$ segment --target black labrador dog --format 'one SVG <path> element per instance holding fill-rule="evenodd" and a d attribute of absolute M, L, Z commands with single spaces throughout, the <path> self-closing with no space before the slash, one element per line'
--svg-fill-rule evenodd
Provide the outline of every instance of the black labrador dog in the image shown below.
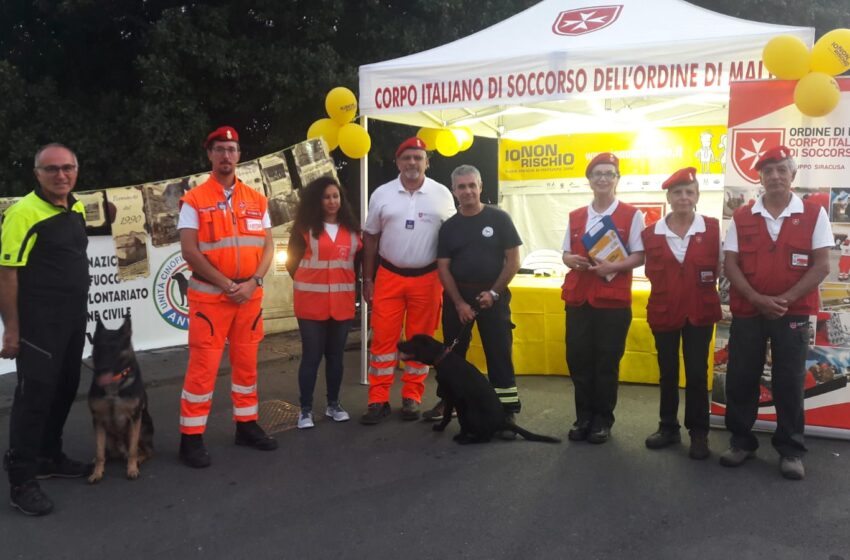
<path fill-rule="evenodd" d="M 88 402 L 92 415 L 96 438 L 96 453 L 94 470 L 87 481 L 94 484 L 103 478 L 106 458 L 126 459 L 126 475 L 128 479 L 136 479 L 139 475 L 139 465 L 153 455 L 153 423 L 148 411 L 147 396 L 140 370 L 131 341 L 132 333 L 131 321 L 128 315 L 119 329 L 109 331 L 98 318 L 93 341 L 92 355 L 94 374 L 88 397 Z"/>
<path fill-rule="evenodd" d="M 441 342 L 427 335 L 415 335 L 410 340 L 398 342 L 399 358 L 405 360 L 414 360 L 435 367 L 438 386 L 438 396 L 442 398 L 444 403 L 443 420 L 432 428 L 436 431 L 443 431 L 451 420 L 453 410 L 457 411 L 457 415 L 461 430 L 453 439 L 461 444 L 489 442 L 496 433 L 503 431 L 510 431 L 532 441 L 560 443 L 559 439 L 553 437 L 535 434 L 516 425 L 509 419 L 495 391 L 487 379 L 476 367 L 453 352 Z"/>

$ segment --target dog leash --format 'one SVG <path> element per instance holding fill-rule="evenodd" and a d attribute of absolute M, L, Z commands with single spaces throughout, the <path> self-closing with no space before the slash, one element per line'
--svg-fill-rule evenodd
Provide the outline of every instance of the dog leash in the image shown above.
<path fill-rule="evenodd" d="M 455 346 L 459 343 L 460 339 L 466 334 L 470 334 L 474 320 L 474 319 L 465 325 L 447 348 L 447 353 L 453 350 Z M 477 301 L 471 304 L 474 314 L 474 318 L 478 316 L 480 309 L 478 302 Z"/>

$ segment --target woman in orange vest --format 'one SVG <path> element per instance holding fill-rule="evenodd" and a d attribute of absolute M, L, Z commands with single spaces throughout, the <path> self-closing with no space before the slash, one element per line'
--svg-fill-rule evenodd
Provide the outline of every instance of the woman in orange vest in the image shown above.
<path fill-rule="evenodd" d="M 619 160 L 614 154 L 605 152 L 597 155 L 587 164 L 586 173 L 593 195 L 593 203 L 570 212 L 563 246 L 563 261 L 570 270 L 561 289 L 566 309 L 566 358 L 573 383 L 577 418 L 567 437 L 572 441 L 586 440 L 591 443 L 600 444 L 608 440 L 613 423 L 618 389 L 619 363 L 624 353 L 627 334 L 631 321 L 631 297 L 632 269 L 643 264 L 643 247 L 641 237 L 644 216 L 635 207 L 616 200 L 616 190 L 619 180 Z M 629 256 L 615 262 L 590 259 L 585 242 L 586 236 L 598 233 L 607 225 L 615 229 Z"/>
<path fill-rule="evenodd" d="M 313 394 L 320 362 L 324 355 L 326 368 L 327 404 L 325 415 L 338 422 L 349 421 L 349 415 L 340 405 L 339 394 L 343 372 L 343 357 L 346 341 L 355 313 L 355 293 L 356 271 L 362 244 L 359 224 L 346 197 L 345 192 L 335 178 L 325 176 L 311 182 L 302 192 L 290 238 L 288 252 L 287 269 L 293 278 L 294 308 L 302 340 L 302 357 L 299 369 L 300 413 L 298 423 L 299 430 L 314 427 L 312 408 Z"/>
<path fill-rule="evenodd" d="M 663 219 L 644 230 L 642 235 L 646 257 L 645 272 L 651 283 L 651 291 L 647 307 L 647 320 L 655 338 L 660 375 L 660 421 L 658 430 L 646 439 L 645 444 L 649 449 L 660 449 L 681 441 L 677 412 L 679 400 L 679 347 L 681 338 L 686 378 L 685 427 L 689 430 L 691 442 L 689 456 L 700 461 L 711 454 L 708 446 L 709 410 L 707 381 L 709 348 L 715 323 L 721 318 L 720 300 L 717 289 L 719 267 L 720 241 L 718 220 L 695 213 L 700 191 L 695 168 L 688 167 L 675 172 L 662 184 L 672 211 Z"/>

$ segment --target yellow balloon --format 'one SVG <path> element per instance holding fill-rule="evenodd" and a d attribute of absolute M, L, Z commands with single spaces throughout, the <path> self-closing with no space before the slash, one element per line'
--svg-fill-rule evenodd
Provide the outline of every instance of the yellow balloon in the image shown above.
<path fill-rule="evenodd" d="M 827 33 L 816 42 L 812 50 L 811 70 L 815 72 L 822 72 L 834 76 L 842 73 L 850 69 L 850 29 L 843 28 L 833 30 Z"/>
<path fill-rule="evenodd" d="M 369 134 L 363 127 L 356 123 L 350 123 L 343 126 L 339 129 L 339 145 L 344 154 L 353 159 L 359 159 L 367 155 L 371 147 L 371 139 Z"/>
<path fill-rule="evenodd" d="M 457 138 L 451 129 L 446 128 L 439 131 L 436 137 L 436 148 L 439 153 L 444 156 L 449 157 L 456 155 L 459 150 L 459 144 Z"/>
<path fill-rule="evenodd" d="M 801 39 L 792 35 L 781 35 L 773 38 L 765 45 L 762 56 L 765 66 L 769 72 L 779 78 L 788 80 L 799 79 L 806 75 L 809 71 L 811 56 L 809 49 Z"/>
<path fill-rule="evenodd" d="M 467 127 L 461 127 L 457 128 L 452 128 L 452 131 L 455 135 L 458 141 L 459 147 L 459 151 L 466 151 L 472 145 L 474 138 L 471 130 Z"/>
<path fill-rule="evenodd" d="M 422 127 L 418 130 L 417 135 L 426 145 L 427 150 L 432 151 L 436 149 L 436 139 L 437 135 L 440 131 L 439 129 L 429 128 Z"/>
<path fill-rule="evenodd" d="M 308 130 L 307 137 L 309 139 L 320 137 L 324 138 L 329 150 L 335 149 L 338 145 L 338 141 L 339 125 L 330 118 L 323 118 L 312 123 Z"/>
<path fill-rule="evenodd" d="M 805 115 L 813 117 L 819 117 L 829 114 L 838 104 L 841 96 L 839 86 L 833 77 L 825 73 L 817 72 L 811 72 L 798 82 L 794 91 L 794 101 L 799 110 Z"/>
<path fill-rule="evenodd" d="M 355 117 L 357 110 L 357 101 L 353 92 L 347 88 L 343 87 L 335 87 L 326 95 L 325 106 L 328 116 L 341 126 L 349 122 Z"/>

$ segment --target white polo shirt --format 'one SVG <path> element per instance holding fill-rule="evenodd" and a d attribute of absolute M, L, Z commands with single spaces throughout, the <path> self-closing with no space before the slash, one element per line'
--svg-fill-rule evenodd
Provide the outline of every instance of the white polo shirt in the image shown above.
<path fill-rule="evenodd" d="M 627 248 L 630 254 L 636 252 L 643 252 L 644 248 L 641 233 L 644 228 L 644 214 L 639 210 L 634 213 L 627 242 L 628 246 Z M 591 204 L 587 206 L 588 212 L 585 233 L 586 233 L 601 220 L 603 216 L 612 215 L 619 205 L 619 201 L 615 199 L 613 203 L 602 212 L 596 212 Z M 571 252 L 570 227 L 568 215 L 567 220 L 565 236 L 562 247 L 562 252 Z"/>
<path fill-rule="evenodd" d="M 785 218 L 794 213 L 803 213 L 804 209 L 803 201 L 793 192 L 789 203 L 777 218 L 773 218 L 763 205 L 763 194 L 759 197 L 753 205 L 751 210 L 752 214 L 761 214 L 764 219 L 769 234 L 772 240 L 776 242 Z M 828 217 L 824 208 L 820 207 L 816 224 L 812 236 L 812 250 L 834 246 L 834 241 Z M 723 250 L 729 252 L 739 252 L 736 226 L 733 218 L 730 222 L 723 245 Z"/>
<path fill-rule="evenodd" d="M 654 234 L 659 235 L 664 235 L 668 246 L 676 259 L 679 263 L 683 263 L 691 238 L 698 233 L 704 233 L 706 229 L 705 221 L 703 215 L 696 213 L 693 222 L 683 238 L 670 230 L 664 218 L 656 222 L 654 226 Z"/>
<path fill-rule="evenodd" d="M 396 266 L 403 268 L 422 268 L 436 261 L 438 232 L 443 222 L 456 213 L 453 195 L 447 187 L 431 179 L 426 177 L 422 186 L 412 193 L 405 190 L 399 177 L 377 188 L 369 199 L 368 214 L 364 230 L 370 234 L 381 234 L 379 249 L 380 256 Z"/>

